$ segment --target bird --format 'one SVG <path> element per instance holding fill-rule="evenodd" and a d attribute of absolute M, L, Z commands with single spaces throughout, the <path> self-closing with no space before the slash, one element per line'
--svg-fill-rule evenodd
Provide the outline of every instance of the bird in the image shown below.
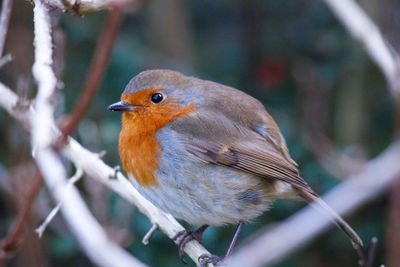
<path fill-rule="evenodd" d="M 354 230 L 333 210 L 328 206 L 300 175 L 297 164 L 291 157 L 285 140 L 277 124 L 260 101 L 237 89 L 214 82 L 187 76 L 175 71 L 163 69 L 143 71 L 131 79 L 123 91 L 120 101 L 108 106 L 109 110 L 122 112 L 121 128 L 118 146 L 120 158 L 125 174 L 136 189 L 146 198 L 162 210 L 192 225 L 201 226 L 196 230 L 179 232 L 173 240 L 178 240 L 179 256 L 184 261 L 184 247 L 191 239 L 197 239 L 201 244 L 203 232 L 210 226 L 238 225 L 228 250 L 223 257 L 208 254 L 200 256 L 199 261 L 203 267 L 209 263 L 216 264 L 231 255 L 244 224 L 251 221 L 268 210 L 275 199 L 281 199 L 311 203 L 323 210 L 339 228 L 343 231 L 354 245 L 363 246 L 363 242 Z"/>

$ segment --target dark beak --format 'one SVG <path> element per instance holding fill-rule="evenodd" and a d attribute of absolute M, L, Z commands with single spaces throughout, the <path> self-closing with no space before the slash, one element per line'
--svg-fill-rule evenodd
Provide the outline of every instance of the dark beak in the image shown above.
<path fill-rule="evenodd" d="M 123 101 L 120 101 L 113 104 L 109 105 L 107 109 L 111 111 L 128 111 L 133 110 L 133 109 L 138 106 L 129 105 L 127 102 Z"/>

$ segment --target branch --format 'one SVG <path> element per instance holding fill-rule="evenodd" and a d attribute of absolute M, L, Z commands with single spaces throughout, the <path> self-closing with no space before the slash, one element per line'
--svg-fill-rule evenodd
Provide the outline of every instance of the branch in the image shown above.
<path fill-rule="evenodd" d="M 227 266 L 262 266 L 274 263 L 295 251 L 332 225 L 329 218 L 319 215 L 312 207 L 308 206 L 281 223 L 276 227 L 270 230 L 265 230 L 258 234 L 256 239 L 240 249 L 227 261 Z M 377 157 L 369 162 L 361 172 L 346 179 L 328 193 L 324 195 L 323 199 L 327 202 L 329 206 L 342 215 L 348 214 L 385 192 L 390 185 L 392 181 L 400 175 L 400 166 L 399 162 L 400 154 L 400 141 L 393 143 L 382 153 Z"/>
<path fill-rule="evenodd" d="M 65 190 L 67 186 L 66 171 L 56 152 L 52 149 L 52 145 L 55 140 L 54 130 L 55 126 L 53 115 L 54 110 L 53 99 L 57 81 L 52 68 L 52 45 L 50 19 L 47 6 L 39 0 L 35 2 L 34 13 L 34 30 L 35 62 L 33 66 L 33 74 L 38 84 L 38 92 L 35 103 L 36 107 L 36 112 L 33 116 L 32 131 L 32 147 L 35 149 L 34 158 L 51 193 L 58 202 L 64 202 L 61 210 L 72 231 L 90 259 L 96 264 L 100 266 L 145 266 L 125 251 L 110 241 L 105 232 L 92 215 L 75 187 L 71 186 L 69 190 Z"/>
<path fill-rule="evenodd" d="M 69 138 L 69 142 L 64 147 L 61 151 L 64 155 L 80 168 L 90 177 L 104 184 L 125 199 L 136 206 L 143 213 L 150 219 L 151 223 L 157 225 L 158 229 L 165 233 L 171 239 L 179 232 L 185 229 L 170 215 L 160 210 L 138 193 L 138 192 L 120 172 L 115 173 L 114 169 L 103 162 L 98 155 L 89 151 L 83 147 L 73 138 Z M 19 98 L 8 88 L 4 84 L 0 83 L 0 106 L 6 109 L 9 114 L 23 124 L 29 123 L 35 112 L 32 107 L 22 110 L 15 108 Z M 185 251 L 196 264 L 198 264 L 198 257 L 203 254 L 210 254 L 204 247 L 195 240 L 191 240 L 185 247 Z M 57 135 L 58 131 L 54 128 L 53 134 Z M 109 179 L 115 175 L 116 179 Z"/>
<path fill-rule="evenodd" d="M 381 70 L 385 76 L 390 87 L 390 91 L 398 104 L 400 101 L 400 74 L 399 57 L 389 44 L 385 41 L 380 32 L 379 29 L 354 0 L 323 0 L 331 9 L 332 11 L 347 29 L 352 36 L 364 45 L 368 54 Z"/>

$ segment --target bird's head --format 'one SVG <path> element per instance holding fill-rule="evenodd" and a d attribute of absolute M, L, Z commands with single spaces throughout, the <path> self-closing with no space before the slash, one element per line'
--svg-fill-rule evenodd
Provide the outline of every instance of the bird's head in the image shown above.
<path fill-rule="evenodd" d="M 140 121 L 145 123 L 149 130 L 154 131 L 165 125 L 176 118 L 186 115 L 196 109 L 200 95 L 197 97 L 191 92 L 195 92 L 192 80 L 181 74 L 170 70 L 151 70 L 143 72 L 131 79 L 123 93 L 120 101 L 108 106 L 108 110 L 123 112 L 123 128 Z"/>

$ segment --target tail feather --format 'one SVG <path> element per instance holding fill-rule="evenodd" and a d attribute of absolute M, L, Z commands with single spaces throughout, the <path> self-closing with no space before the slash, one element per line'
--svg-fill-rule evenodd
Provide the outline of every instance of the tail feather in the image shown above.
<path fill-rule="evenodd" d="M 308 191 L 302 189 L 298 189 L 299 194 L 310 204 L 317 204 L 315 205 L 311 205 L 323 213 L 327 213 L 332 221 L 348 236 L 353 245 L 363 246 L 363 243 L 361 239 L 357 234 L 346 221 L 331 208 L 329 207 L 327 203 L 322 200 L 316 193 Z"/>

